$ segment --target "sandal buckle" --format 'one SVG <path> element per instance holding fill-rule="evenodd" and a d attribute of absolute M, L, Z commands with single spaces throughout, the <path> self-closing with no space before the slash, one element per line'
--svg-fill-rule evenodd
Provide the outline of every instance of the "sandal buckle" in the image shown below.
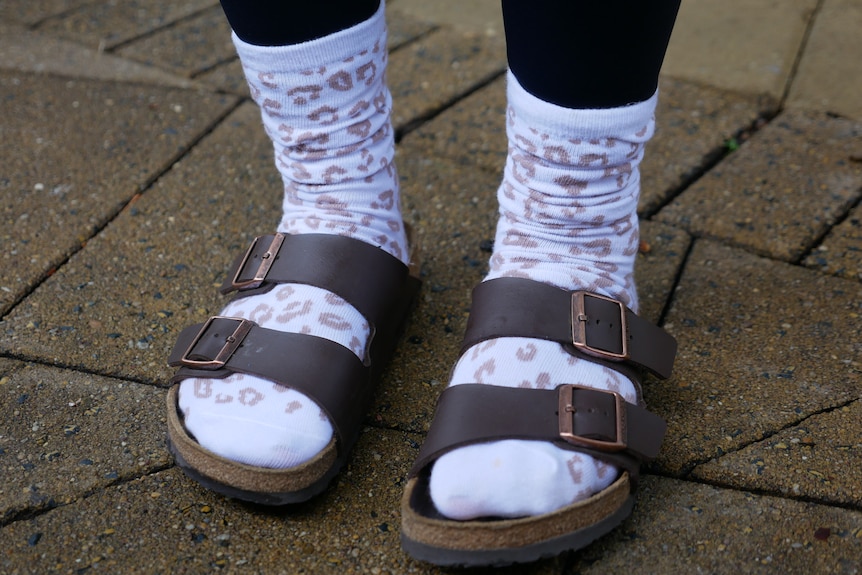
<path fill-rule="evenodd" d="M 626 316 L 626 308 L 622 302 L 602 295 L 584 291 L 574 291 L 572 295 L 572 342 L 575 348 L 588 355 L 615 361 L 621 361 L 629 359 L 628 340 L 628 328 Z M 587 327 L 590 319 L 586 309 L 587 305 L 587 298 L 609 302 L 619 307 L 619 320 L 620 344 L 619 351 L 595 346 L 588 343 Z"/>
<path fill-rule="evenodd" d="M 251 289 L 259 287 L 264 281 L 277 256 L 285 237 L 283 233 L 276 233 L 266 251 L 261 256 L 261 260 L 258 268 L 251 279 L 241 280 L 242 273 L 248 263 L 252 258 L 254 252 L 259 242 L 265 236 L 259 236 L 254 239 L 238 267 L 231 282 L 231 287 L 235 290 Z"/>
<path fill-rule="evenodd" d="M 251 329 L 257 323 L 241 318 L 218 316 L 213 316 L 206 321 L 185 352 L 180 359 L 180 363 L 184 366 L 199 369 L 213 370 L 222 368 L 239 347 Z M 203 339 L 212 325 L 218 320 L 229 320 L 238 322 L 236 328 L 224 338 L 224 343 L 212 359 L 191 359 L 190 356 L 194 350 Z"/>
<path fill-rule="evenodd" d="M 565 442 L 575 445 L 592 448 L 600 451 L 609 452 L 621 451 L 626 449 L 627 427 L 626 417 L 625 400 L 619 393 L 570 384 L 565 384 L 558 387 L 559 407 L 558 411 L 559 425 L 559 435 Z M 614 400 L 615 420 L 615 437 L 613 441 L 596 439 L 576 434 L 574 428 L 574 419 L 577 409 L 573 401 L 575 390 L 586 390 L 612 396 Z"/>

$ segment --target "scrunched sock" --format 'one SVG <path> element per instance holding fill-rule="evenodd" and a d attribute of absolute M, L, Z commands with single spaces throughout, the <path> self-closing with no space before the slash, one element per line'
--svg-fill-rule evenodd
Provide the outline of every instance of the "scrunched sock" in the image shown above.
<path fill-rule="evenodd" d="M 636 210 L 639 196 L 639 165 L 645 143 L 653 134 L 656 98 L 621 108 L 586 110 L 566 109 L 540 100 L 524 90 L 510 72 L 508 80 L 508 155 L 503 181 L 498 192 L 500 215 L 488 279 L 520 276 L 569 290 L 583 289 L 618 299 L 634 310 L 638 309 L 633 274 L 639 241 Z M 491 516 L 516 517 L 548 513 L 600 491 L 617 479 L 618 470 L 582 453 L 565 450 L 543 441 L 509 440 L 462 447 L 439 458 L 432 469 L 429 488 L 435 505 L 443 515 L 460 520 Z M 616 391 L 631 403 L 636 402 L 635 386 L 628 378 L 611 369 L 570 355 L 558 343 L 525 338 L 500 338 L 474 345 L 462 356 L 453 371 L 450 385 L 473 383 L 552 390 L 563 382 Z"/>
<path fill-rule="evenodd" d="M 293 46 L 265 47 L 250 45 L 233 36 L 253 98 L 260 108 L 265 129 L 273 143 L 276 164 L 284 183 L 283 216 L 277 230 L 293 234 L 320 233 L 348 236 L 379 247 L 407 264 L 407 244 L 400 211 L 398 180 L 393 164 L 394 142 L 390 119 L 391 97 L 384 81 L 387 58 L 384 4 L 370 20 L 325 37 Z M 179 385 L 179 405 L 187 429 L 203 447 L 226 458 L 251 465 L 272 468 L 293 467 L 311 459 L 329 443 L 333 434 L 332 426 L 319 407 L 305 395 L 255 376 L 236 374 L 224 379 L 187 379 Z M 360 313 L 341 298 L 325 290 L 307 285 L 283 284 L 269 292 L 237 300 L 227 306 L 220 315 L 250 319 L 264 327 L 281 331 L 306 333 L 336 341 L 363 359 L 370 328 Z"/>

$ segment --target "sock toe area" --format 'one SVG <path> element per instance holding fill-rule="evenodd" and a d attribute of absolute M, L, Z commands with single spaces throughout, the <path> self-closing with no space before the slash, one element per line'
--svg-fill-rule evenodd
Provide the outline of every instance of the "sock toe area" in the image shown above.
<path fill-rule="evenodd" d="M 186 427 L 201 446 L 227 459 L 254 466 L 272 468 L 287 468 L 297 466 L 311 459 L 326 447 L 333 435 L 332 426 L 317 404 L 304 395 L 294 390 L 285 388 L 268 381 L 248 376 L 235 375 L 221 380 L 188 379 L 180 383 L 178 404 Z M 201 403 L 202 398 L 210 400 Z"/>
<path fill-rule="evenodd" d="M 511 518 L 548 513 L 571 503 L 580 496 L 588 496 L 583 487 L 583 479 L 592 479 L 597 473 L 591 459 L 544 442 L 520 440 L 506 440 L 491 443 L 467 446 L 445 454 L 435 462 L 430 479 L 430 494 L 439 512 L 452 519 L 465 520 L 489 516 L 507 517 Z M 581 480 L 576 483 L 572 480 L 574 473 Z"/>

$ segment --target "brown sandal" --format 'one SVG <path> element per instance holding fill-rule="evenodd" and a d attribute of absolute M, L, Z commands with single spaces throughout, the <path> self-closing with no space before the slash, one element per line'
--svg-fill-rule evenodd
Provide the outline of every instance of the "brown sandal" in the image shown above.
<path fill-rule="evenodd" d="M 202 485 L 227 496 L 266 505 L 281 505 L 303 501 L 323 491 L 345 462 L 350 449 L 357 438 L 376 383 L 395 348 L 401 326 L 420 287 L 416 265 L 407 266 L 383 250 L 351 238 L 320 234 L 291 235 L 277 234 L 257 237 L 247 252 L 237 259 L 221 291 L 242 297 L 262 293 L 281 283 L 298 283 L 316 286 L 337 294 L 356 308 L 370 322 L 371 335 L 365 361 L 359 360 L 351 350 L 323 338 L 262 328 L 250 320 L 214 316 L 204 323 L 186 328 L 180 335 L 168 363 L 179 368 L 171 383 L 188 378 L 223 378 L 234 373 L 253 374 L 300 391 L 316 402 L 327 414 L 334 429 L 334 438 L 319 455 L 298 467 L 273 469 L 245 465 L 219 456 L 198 444 L 184 426 L 177 402 L 177 384 L 168 393 L 168 445 L 181 469 Z"/>
<path fill-rule="evenodd" d="M 474 384 L 449 387 L 441 394 L 430 431 L 411 470 L 402 503 L 402 546 L 414 558 L 439 565 L 466 566 L 493 565 L 527 562 L 583 547 L 617 526 L 631 513 L 641 462 L 656 457 L 667 425 L 643 407 L 639 368 L 643 368 L 664 379 L 670 375 L 677 342 L 663 330 L 637 317 L 620 302 L 592 293 L 567 291 L 522 278 L 501 278 L 479 284 L 473 292 L 473 304 L 461 353 L 479 342 L 498 337 L 527 337 L 558 341 L 572 354 L 611 367 L 635 381 L 639 405 L 627 404 L 619 394 L 566 384 L 547 390 L 526 389 Z M 513 519 L 450 520 L 439 513 L 431 501 L 428 484 L 433 462 L 443 454 L 466 445 L 503 439 L 527 439 L 549 441 L 560 447 L 584 453 L 622 469 L 620 476 L 609 488 L 549 514 Z"/>

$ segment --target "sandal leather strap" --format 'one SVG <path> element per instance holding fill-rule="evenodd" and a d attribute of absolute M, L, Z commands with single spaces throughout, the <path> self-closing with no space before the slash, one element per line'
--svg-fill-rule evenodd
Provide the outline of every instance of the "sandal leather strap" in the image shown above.
<path fill-rule="evenodd" d="M 256 323 L 239 318 L 214 317 L 206 322 L 185 328 L 181 333 L 169 358 L 169 365 L 180 368 L 172 379 L 172 384 L 187 378 L 223 378 L 234 373 L 252 374 L 297 390 L 314 400 L 327 414 L 342 445 L 347 433 L 360 425 L 365 413 L 364 409 L 373 391 L 367 367 L 348 349 L 330 340 L 304 334 L 286 333 L 260 327 Z M 244 397 L 239 401 L 255 401 L 255 397 Z"/>
<path fill-rule="evenodd" d="M 277 233 L 257 237 L 246 252 L 237 257 L 220 291 L 225 294 L 237 291 L 241 298 L 271 290 L 276 284 L 287 283 L 307 284 L 325 289 L 340 296 L 354 307 L 373 325 L 380 324 L 403 288 L 408 269 L 401 261 L 379 248 L 353 238 L 326 234 L 306 234 L 294 235 Z M 373 278 L 373 281 L 357 281 L 357 278 Z"/>
<path fill-rule="evenodd" d="M 670 376 L 677 347 L 675 339 L 662 329 L 639 317 L 618 301 L 591 293 L 565 290 L 529 279 L 505 277 L 487 281 L 477 285 L 473 291 L 472 306 L 461 353 L 470 347 L 485 340 L 502 337 L 524 337 L 558 341 L 572 353 L 611 362 L 627 362 L 646 369 L 662 379 Z"/>
<path fill-rule="evenodd" d="M 483 384 L 466 384 L 449 387 L 441 393 L 432 426 L 408 477 L 416 476 L 431 463 L 445 453 L 466 445 L 508 439 L 538 440 L 551 442 L 562 448 L 586 453 L 598 459 L 627 470 L 636 479 L 641 461 L 650 460 L 657 456 L 666 428 L 665 422 L 659 417 L 638 406 L 625 402 L 617 393 L 570 385 L 562 385 L 552 390 L 509 388 Z"/>

